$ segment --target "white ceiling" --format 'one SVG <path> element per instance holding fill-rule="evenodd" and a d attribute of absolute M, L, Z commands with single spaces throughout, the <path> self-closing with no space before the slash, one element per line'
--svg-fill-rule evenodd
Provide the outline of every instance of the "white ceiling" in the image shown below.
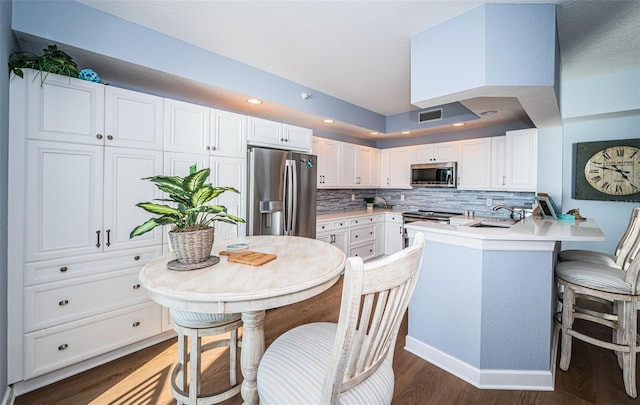
<path fill-rule="evenodd" d="M 147 0 L 143 1 L 79 0 L 87 5 L 252 66 L 383 115 L 388 115 L 416 109 L 410 103 L 410 38 L 415 34 L 487 2 L 483 1 L 248 1 L 221 1 Z M 492 3 L 556 3 L 563 77 L 577 77 L 640 67 L 640 1 L 570 0 L 547 1 L 533 0 L 493 0 Z M 512 109 L 511 118 L 521 113 L 519 105 L 507 107 Z M 470 102 L 482 110 L 487 103 Z"/>

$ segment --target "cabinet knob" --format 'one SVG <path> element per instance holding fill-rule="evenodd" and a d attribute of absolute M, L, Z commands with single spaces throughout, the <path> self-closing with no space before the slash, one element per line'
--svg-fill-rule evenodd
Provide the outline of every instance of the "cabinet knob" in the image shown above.
<path fill-rule="evenodd" d="M 206 150 L 211 150 L 211 147 L 210 146 L 206 146 Z"/>
<path fill-rule="evenodd" d="M 113 140 L 113 135 L 107 135 L 107 139 L 109 140 Z"/>
<path fill-rule="evenodd" d="M 65 272 L 68 270 L 67 266 L 62 266 L 59 270 L 59 271 L 64 273 Z"/>
<path fill-rule="evenodd" d="M 98 139 L 103 139 L 103 135 L 101 134 L 97 134 L 96 137 Z"/>
<path fill-rule="evenodd" d="M 214 151 L 217 150 L 216 146 L 212 146 L 211 149 L 212 150 Z"/>
<path fill-rule="evenodd" d="M 133 321 L 132 327 L 135 327 L 133 328 L 140 326 L 140 322 L 138 321 L 134 322 Z"/>
<path fill-rule="evenodd" d="M 68 348 L 68 344 L 63 344 L 59 346 L 58 345 L 58 350 L 61 351 L 66 350 Z"/>
<path fill-rule="evenodd" d="M 61 306 L 65 306 L 69 304 L 69 300 L 65 300 L 67 299 L 59 301 L 58 305 Z"/>
<path fill-rule="evenodd" d="M 355 235 L 355 238 L 358 238 L 358 235 Z"/>
<path fill-rule="evenodd" d="M 133 286 L 133 290 L 136 290 L 140 288 L 141 287 L 140 284 L 136 284 L 134 285 Z"/>
<path fill-rule="evenodd" d="M 283 138 L 280 139 L 281 142 L 285 142 L 285 139 Z"/>
<path fill-rule="evenodd" d="M 134 258 L 134 260 L 138 261 L 139 259 L 140 261 L 140 256 L 138 255 L 137 254 Z"/>

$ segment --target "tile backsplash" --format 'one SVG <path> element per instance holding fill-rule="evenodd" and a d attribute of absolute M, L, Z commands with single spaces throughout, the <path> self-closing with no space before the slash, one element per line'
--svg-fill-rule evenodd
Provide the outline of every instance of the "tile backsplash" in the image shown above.
<path fill-rule="evenodd" d="M 425 188 L 415 188 L 413 189 L 319 189 L 317 193 L 317 213 L 325 213 L 359 209 L 363 209 L 367 206 L 363 198 L 376 196 L 384 198 L 395 209 L 410 211 L 420 209 L 427 209 L 439 211 L 458 212 L 462 213 L 466 210 L 474 210 L 477 216 L 488 216 L 505 217 L 509 214 L 504 209 L 497 212 L 492 211 L 492 207 L 496 205 L 504 205 L 516 207 L 531 208 L 534 202 L 535 192 L 469 191 L 465 190 Z M 488 198 L 492 201 L 487 205 Z M 400 198 L 404 194 L 404 201 Z M 353 196 L 356 201 L 351 201 Z"/>

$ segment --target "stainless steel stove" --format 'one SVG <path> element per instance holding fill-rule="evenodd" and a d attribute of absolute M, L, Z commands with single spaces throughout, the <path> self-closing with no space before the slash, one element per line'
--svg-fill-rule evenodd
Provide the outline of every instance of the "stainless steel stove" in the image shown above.
<path fill-rule="evenodd" d="M 448 224 L 449 222 L 449 218 L 457 215 L 461 215 L 461 213 L 455 212 L 449 212 L 429 210 L 416 210 L 418 211 L 405 212 L 402 214 L 403 218 L 404 242 L 404 247 L 408 247 L 408 236 L 404 225 L 412 222 L 423 221 L 431 221 L 439 223 Z"/>
<path fill-rule="evenodd" d="M 461 213 L 455 212 L 448 212 L 429 210 L 418 210 L 416 211 L 406 212 L 402 214 L 404 224 L 417 221 L 435 221 L 441 223 L 448 223 L 451 216 L 461 215 Z"/>

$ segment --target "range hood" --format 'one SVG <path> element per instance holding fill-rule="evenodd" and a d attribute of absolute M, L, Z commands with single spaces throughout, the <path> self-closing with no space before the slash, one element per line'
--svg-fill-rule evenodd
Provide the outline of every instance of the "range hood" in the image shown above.
<path fill-rule="evenodd" d="M 413 36 L 411 40 L 411 103 L 421 108 L 429 108 L 455 102 L 465 104 L 465 100 L 484 98 L 514 98 L 518 101 L 536 127 L 552 127 L 561 125 L 556 86 L 559 69 L 559 56 L 556 33 L 555 4 L 485 4 L 477 8 Z"/>

